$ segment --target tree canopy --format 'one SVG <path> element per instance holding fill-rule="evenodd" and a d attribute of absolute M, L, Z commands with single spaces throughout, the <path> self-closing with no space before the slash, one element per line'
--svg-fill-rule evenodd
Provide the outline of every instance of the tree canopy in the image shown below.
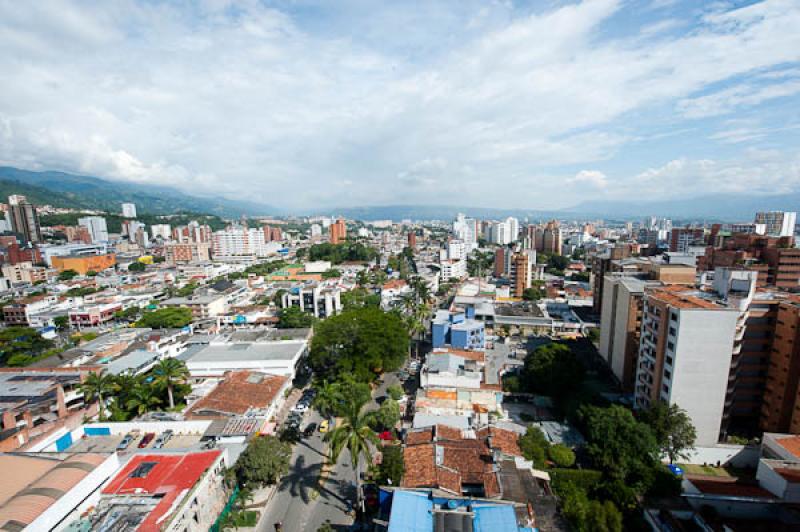
<path fill-rule="evenodd" d="M 372 380 L 382 372 L 395 370 L 399 368 L 406 356 L 408 348 L 408 334 L 402 318 L 395 313 L 386 313 L 376 307 L 352 308 L 316 324 L 310 351 L 310 364 L 319 377 L 334 380 L 343 373 L 350 373 L 359 381 L 366 382 Z"/>
<path fill-rule="evenodd" d="M 313 245 L 308 249 L 308 256 L 309 260 L 314 261 L 322 260 L 329 261 L 334 264 L 339 264 L 346 261 L 355 261 L 368 262 L 376 259 L 378 255 L 377 250 L 358 242 L 345 242 L 338 244 L 324 243 Z"/>
<path fill-rule="evenodd" d="M 277 326 L 279 328 L 306 328 L 310 327 L 314 324 L 315 320 L 314 316 L 309 313 L 302 311 L 299 307 L 292 306 L 281 309 L 278 313 L 279 320 Z"/>
<path fill-rule="evenodd" d="M 32 360 L 35 356 L 52 347 L 53 347 L 53 342 L 42 337 L 40 333 L 32 328 L 26 327 L 13 326 L 0 329 L 0 361 L 12 365 L 25 365 L 25 361 Z"/>
<path fill-rule="evenodd" d="M 132 272 L 141 272 L 145 271 L 146 267 L 145 264 L 144 264 L 140 262 L 136 261 L 131 263 L 128 266 L 128 270 Z"/>
<path fill-rule="evenodd" d="M 565 396 L 580 387 L 584 376 L 584 367 L 570 348 L 563 344 L 552 343 L 539 347 L 530 355 L 526 358 L 522 374 L 522 386 L 529 391 L 559 398 Z"/>
<path fill-rule="evenodd" d="M 257 488 L 276 483 L 280 477 L 286 474 L 289 469 L 291 453 L 291 446 L 273 436 L 263 436 L 253 439 L 240 457 L 235 466 L 235 474 L 240 484 L 249 487 Z"/>
<path fill-rule="evenodd" d="M 192 323 L 192 311 L 188 308 L 178 308 L 170 307 L 144 313 L 140 319 L 136 323 L 136 327 L 144 327 L 157 329 L 168 328 L 180 328 Z"/>
<path fill-rule="evenodd" d="M 688 459 L 688 453 L 694 446 L 696 438 L 696 431 L 687 413 L 676 404 L 669 405 L 662 401 L 658 401 L 648 409 L 642 412 L 640 419 L 650 427 L 662 453 L 666 455 L 672 464 L 679 459 Z"/>

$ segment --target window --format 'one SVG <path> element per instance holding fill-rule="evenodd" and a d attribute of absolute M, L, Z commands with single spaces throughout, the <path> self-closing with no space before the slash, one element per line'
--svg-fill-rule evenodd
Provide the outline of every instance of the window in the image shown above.
<path fill-rule="evenodd" d="M 664 373 L 664 377 L 667 379 L 671 379 L 671 372 L 667 370 L 665 370 Z"/>
<path fill-rule="evenodd" d="M 142 462 L 130 473 L 129 478 L 145 478 L 149 473 L 157 464 L 156 462 Z"/>
<path fill-rule="evenodd" d="M 669 386 L 665 384 L 662 388 L 663 388 L 663 392 L 668 394 L 669 392 Z"/>
<path fill-rule="evenodd" d="M 675 328 L 673 327 L 669 327 L 669 334 L 673 336 L 676 336 L 677 334 L 677 332 Z"/>
<path fill-rule="evenodd" d="M 670 320 L 673 321 L 677 322 L 678 320 L 678 318 L 677 313 L 673 312 L 671 312 L 670 316 Z"/>
<path fill-rule="evenodd" d="M 673 357 L 669 356 L 667 356 L 666 359 L 666 364 L 670 366 L 674 365 L 673 364 Z"/>
<path fill-rule="evenodd" d="M 667 349 L 674 352 L 675 348 L 675 346 L 673 342 L 667 342 Z"/>

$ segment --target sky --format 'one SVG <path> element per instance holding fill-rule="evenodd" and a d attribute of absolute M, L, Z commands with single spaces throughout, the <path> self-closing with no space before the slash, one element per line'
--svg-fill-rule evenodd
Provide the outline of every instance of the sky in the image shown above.
<path fill-rule="evenodd" d="M 673 199 L 720 193 L 759 195 L 800 192 L 800 0 L 730 1 L 671 0 L 499 1 L 486 0 L 398 1 L 325 0 L 160 2 L 153 0 L 0 2 L 0 164 L 94 175 L 113 180 L 170 185 L 194 194 L 249 200 L 293 210 L 395 204 L 438 204 L 504 208 L 555 209 L 599 199 L 639 201 Z"/>

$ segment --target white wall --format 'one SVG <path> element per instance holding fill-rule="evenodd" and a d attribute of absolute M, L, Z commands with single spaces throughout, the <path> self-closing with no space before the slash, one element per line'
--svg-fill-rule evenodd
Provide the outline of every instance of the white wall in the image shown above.
<path fill-rule="evenodd" d="M 668 401 L 676 404 L 687 411 L 696 429 L 698 446 L 712 446 L 718 441 L 727 387 L 738 312 L 734 310 L 679 309 L 678 314 L 677 335 L 675 340 L 674 367 L 669 370 L 665 363 L 665 370 L 671 371 L 671 382 L 665 379 L 663 384 L 669 384 Z"/>

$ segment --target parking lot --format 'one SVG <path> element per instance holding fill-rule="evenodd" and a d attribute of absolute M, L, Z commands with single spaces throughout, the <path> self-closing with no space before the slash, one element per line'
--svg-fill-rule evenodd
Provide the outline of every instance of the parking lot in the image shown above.
<path fill-rule="evenodd" d="M 72 444 L 69 448 L 69 452 L 88 452 L 107 453 L 117 451 L 117 447 L 125 435 L 111 435 L 109 436 L 86 436 Z M 199 450 L 201 435 L 175 435 L 169 439 L 163 447 L 164 450 L 184 450 L 194 448 Z M 129 452 L 141 449 L 152 449 L 156 441 L 158 434 L 142 448 L 138 447 L 147 433 L 131 433 L 135 436 L 125 451 Z"/>

